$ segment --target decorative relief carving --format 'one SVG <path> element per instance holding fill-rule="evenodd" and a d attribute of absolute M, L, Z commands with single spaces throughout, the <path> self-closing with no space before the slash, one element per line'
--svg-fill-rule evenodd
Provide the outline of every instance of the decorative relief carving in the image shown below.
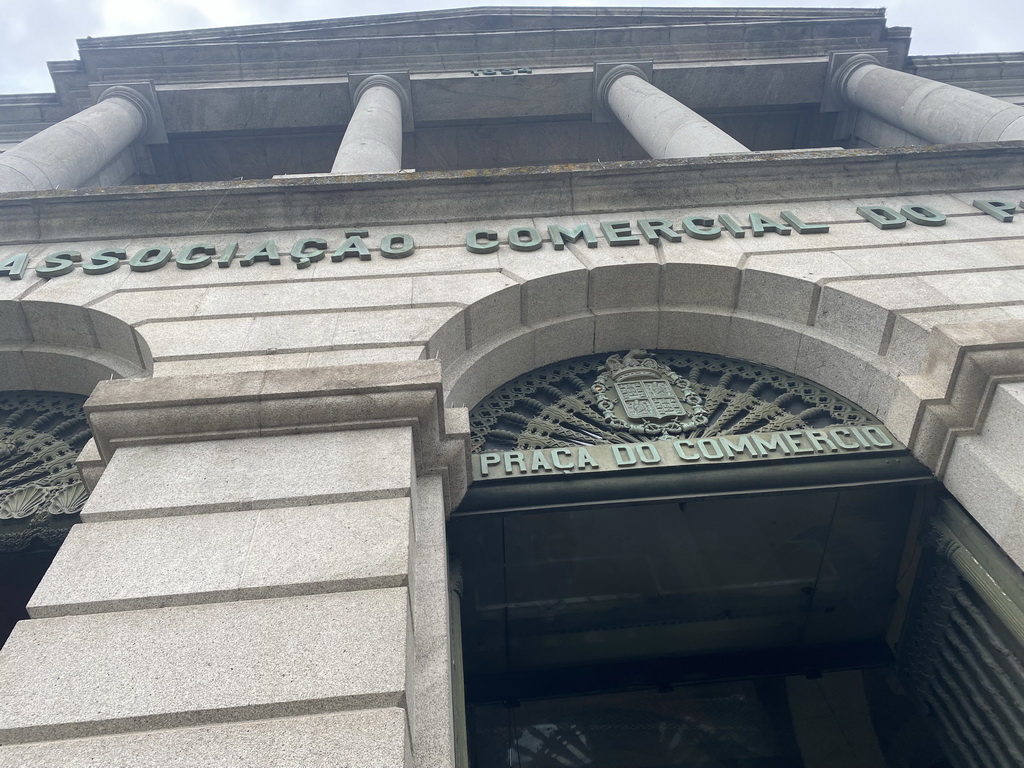
<path fill-rule="evenodd" d="M 22 551 L 31 547 L 56 548 L 64 539 L 70 526 L 75 523 L 88 495 L 75 467 L 75 460 L 90 436 L 83 408 L 84 397 L 54 393 L 26 392 L 0 392 L 0 552 Z"/>
<path fill-rule="evenodd" d="M 708 415 L 701 398 L 692 389 L 687 381 L 643 350 L 633 350 L 622 356 L 617 354 L 609 356 L 591 388 L 597 398 L 597 406 L 610 426 L 650 438 L 676 435 L 708 424 Z"/>
<path fill-rule="evenodd" d="M 484 399 L 470 414 L 474 451 L 521 450 L 698 437 L 817 428 L 833 425 L 865 425 L 881 423 L 875 417 L 830 390 L 777 369 L 740 360 L 693 352 L 632 350 L 627 352 L 581 357 L 547 366 L 514 379 Z"/>
<path fill-rule="evenodd" d="M 975 555 L 988 559 L 978 551 L 970 551 L 945 524 L 934 518 L 922 535 L 923 555 L 921 573 L 914 587 L 914 601 L 900 645 L 898 668 L 902 683 L 925 703 L 937 736 L 943 741 L 954 765 L 1024 765 L 1024 701 L 1020 693 L 1024 688 L 1024 666 L 1021 662 L 1022 614 Z M 982 754 L 982 764 L 975 757 Z"/>

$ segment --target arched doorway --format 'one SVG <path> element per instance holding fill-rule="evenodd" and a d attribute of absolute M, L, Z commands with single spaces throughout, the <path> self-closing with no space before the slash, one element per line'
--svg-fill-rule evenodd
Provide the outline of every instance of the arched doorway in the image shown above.
<path fill-rule="evenodd" d="M 146 376 L 152 369 L 152 356 L 143 337 L 124 321 L 100 311 L 57 302 L 27 301 L 0 301 L 0 447 L 0 597 L 0 645 L 5 641 L 17 622 L 28 617 L 27 604 L 72 525 L 76 523 L 89 491 L 75 464 L 91 437 L 83 404 L 100 380 Z"/>
<path fill-rule="evenodd" d="M 926 584 L 950 578 L 950 568 L 935 564 L 931 516 L 942 489 L 871 413 L 821 385 L 768 366 L 694 352 L 631 350 L 561 361 L 518 377 L 484 398 L 472 411 L 474 484 L 449 523 L 449 547 L 461 573 L 461 616 L 470 766 L 499 766 L 734 766 L 738 768 L 880 766 L 919 768 L 971 764 L 949 739 L 950 713 L 939 711 L 943 696 L 921 692 L 937 665 L 921 650 L 937 643 L 934 588 L 914 585 L 923 553 L 930 564 Z M 981 673 L 961 685 L 983 685 Z M 981 597 L 970 608 L 988 611 Z"/>
<path fill-rule="evenodd" d="M 28 617 L 26 605 L 72 525 L 77 522 L 88 493 L 75 466 L 75 461 L 91 436 L 84 411 L 85 396 L 62 393 L 27 391 L 0 392 L 0 582 L 5 586 L 0 593 L 0 646 L 4 643 L 17 622 Z"/>

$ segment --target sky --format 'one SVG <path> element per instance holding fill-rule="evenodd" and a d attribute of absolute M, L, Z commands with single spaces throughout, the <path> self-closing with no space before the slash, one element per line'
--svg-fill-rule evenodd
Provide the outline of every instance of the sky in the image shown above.
<path fill-rule="evenodd" d="M 54 91 L 45 62 L 77 58 L 77 38 L 316 19 L 485 5 L 487 0 L 381 0 L 377 5 L 355 0 L 0 0 L 0 93 L 37 93 Z M 888 25 L 913 27 L 911 54 L 930 54 L 1021 51 L 1024 47 L 1024 3 L 989 0 L 968 3 L 963 0 L 892 0 L 887 6 Z M 630 6 L 675 5 L 686 7 L 744 6 L 761 7 L 819 7 L 831 4 L 827 0 L 749 1 L 690 0 L 677 3 L 654 0 L 576 0 L 568 2 L 517 0 L 518 5 Z M 879 7 L 878 0 L 848 0 L 830 5 L 850 7 Z"/>

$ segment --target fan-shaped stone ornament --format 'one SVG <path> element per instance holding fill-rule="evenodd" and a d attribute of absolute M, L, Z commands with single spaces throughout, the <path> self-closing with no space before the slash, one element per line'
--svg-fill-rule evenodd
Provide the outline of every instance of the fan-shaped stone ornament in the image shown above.
<path fill-rule="evenodd" d="M 471 413 L 473 452 L 530 450 L 724 436 L 841 426 L 879 425 L 878 419 L 839 395 L 819 385 L 770 366 L 697 352 L 632 350 L 627 352 L 581 357 L 546 366 L 512 380 L 485 398 Z"/>
<path fill-rule="evenodd" d="M 0 552 L 20 551 L 35 547 L 53 549 L 59 546 L 71 525 L 75 523 L 88 495 L 75 467 L 75 460 L 90 437 L 83 407 L 85 397 L 56 393 L 15 391 L 0 393 Z"/>

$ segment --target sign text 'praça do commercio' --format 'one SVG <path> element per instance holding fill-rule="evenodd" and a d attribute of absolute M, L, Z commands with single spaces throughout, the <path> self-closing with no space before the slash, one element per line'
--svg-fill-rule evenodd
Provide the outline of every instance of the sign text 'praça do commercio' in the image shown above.
<path fill-rule="evenodd" d="M 905 451 L 885 427 L 878 425 L 832 426 L 823 428 L 662 440 L 646 442 L 509 451 L 494 451 L 474 454 L 472 467 L 474 481 L 501 480 L 516 477 L 566 475 L 626 470 L 705 465 L 725 465 L 758 461 L 816 456 Z"/>
<path fill-rule="evenodd" d="M 289 261 L 302 270 L 319 261 L 371 260 L 372 256 L 370 234 L 367 229 L 344 229 L 344 241 L 331 245 L 319 236 L 301 236 L 286 250 L 270 239 L 242 255 L 237 241 L 219 247 L 209 243 L 189 243 L 176 250 L 166 246 L 145 246 L 131 255 L 124 248 L 104 247 L 86 257 L 79 251 L 68 250 L 51 253 L 33 266 L 37 275 L 44 278 L 60 277 L 80 268 L 87 275 L 102 275 L 119 269 L 124 264 L 136 272 L 153 271 L 172 264 L 184 270 L 202 269 L 216 264 L 218 268 L 249 267 L 261 262 L 276 266 Z M 740 239 L 749 231 L 754 238 L 770 233 L 781 235 L 818 235 L 829 233 L 827 224 L 808 224 L 792 211 L 782 211 L 777 218 L 758 212 L 749 213 L 746 226 L 730 214 L 688 216 L 679 221 L 652 218 L 629 221 L 599 221 L 598 228 L 608 246 L 627 246 L 664 241 L 679 242 L 685 237 L 708 241 L 727 235 Z M 595 249 L 600 243 L 591 224 L 584 223 L 573 226 L 549 224 L 545 237 L 533 226 L 517 226 L 510 228 L 504 238 L 494 229 L 473 229 L 465 235 L 466 248 L 470 253 L 487 254 L 504 247 L 523 252 L 541 250 L 545 245 L 561 251 L 570 243 L 581 243 Z M 946 215 L 927 205 L 908 203 L 897 210 L 887 206 L 857 206 L 856 213 L 882 230 L 900 228 L 910 223 L 923 226 L 941 226 L 947 223 Z M 377 243 L 381 258 L 400 259 L 411 256 L 417 247 L 411 234 L 385 234 Z M 0 257 L 0 277 L 17 280 L 25 276 L 30 263 L 27 252 Z M 1003 200 L 974 200 L 973 206 L 1002 222 L 1011 222 L 1018 206 Z"/>

